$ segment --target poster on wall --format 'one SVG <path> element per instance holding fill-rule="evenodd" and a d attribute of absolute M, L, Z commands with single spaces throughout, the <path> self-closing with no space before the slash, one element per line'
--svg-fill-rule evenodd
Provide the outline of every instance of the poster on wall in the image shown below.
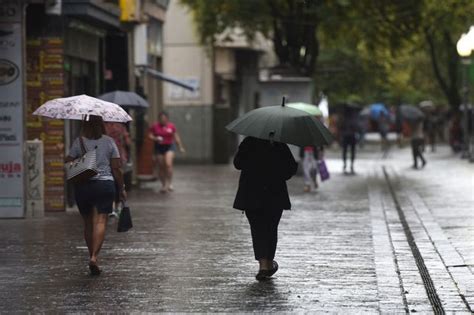
<path fill-rule="evenodd" d="M 64 75 L 63 71 L 64 57 L 64 46 L 62 38 L 56 37 L 28 37 L 26 45 L 28 70 L 26 79 L 27 87 L 26 111 L 27 115 L 27 138 L 30 140 L 42 140 L 44 145 L 43 155 L 44 165 L 44 207 L 45 211 L 65 211 L 65 187 L 63 161 L 64 161 L 64 121 L 51 119 L 33 115 L 32 114 L 38 107 L 47 101 L 56 98 L 63 97 L 64 93 Z"/>
<path fill-rule="evenodd" d="M 23 82 L 22 37 L 23 33 L 22 24 L 22 1 L 0 0 L 0 120 L 0 217 L 24 217 L 24 190 L 23 167 L 23 145 L 24 139 L 23 130 L 24 126 L 23 117 Z"/>

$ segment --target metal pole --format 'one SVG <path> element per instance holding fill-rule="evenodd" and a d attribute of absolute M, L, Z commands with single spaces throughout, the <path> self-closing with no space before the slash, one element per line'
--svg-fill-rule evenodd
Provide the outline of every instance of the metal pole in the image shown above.
<path fill-rule="evenodd" d="M 470 105 L 469 111 L 470 109 L 470 130 L 469 139 L 470 137 L 469 146 L 469 151 L 470 159 L 469 159 L 471 163 L 474 163 L 474 105 L 471 100 L 472 100 L 471 95 L 471 82 L 470 73 L 472 65 L 472 58 L 468 56 L 466 63 L 466 75 L 467 79 L 466 90 L 466 104 Z"/>
<path fill-rule="evenodd" d="M 132 117 L 132 121 L 130 123 L 130 129 L 129 127 L 130 133 L 131 142 L 130 149 L 130 158 L 132 162 L 132 186 L 136 186 L 137 184 L 137 178 L 138 162 L 137 155 L 138 157 L 137 150 L 136 142 L 137 134 L 136 130 L 137 126 L 136 119 L 137 115 L 136 114 L 135 109 L 131 109 L 130 112 L 130 116 Z"/>
<path fill-rule="evenodd" d="M 462 103 L 463 119 L 463 149 L 462 153 L 461 158 L 466 159 L 470 158 L 470 139 L 469 128 L 468 123 L 469 125 L 468 96 L 468 91 L 469 93 L 467 78 L 468 80 L 468 66 L 470 60 L 466 58 L 462 58 L 463 72 L 463 78 L 462 97 L 463 105 Z"/>
<path fill-rule="evenodd" d="M 471 121 L 470 140 L 470 159 L 469 159 L 471 163 L 474 163 L 474 107 L 471 103 L 470 113 L 471 111 Z"/>

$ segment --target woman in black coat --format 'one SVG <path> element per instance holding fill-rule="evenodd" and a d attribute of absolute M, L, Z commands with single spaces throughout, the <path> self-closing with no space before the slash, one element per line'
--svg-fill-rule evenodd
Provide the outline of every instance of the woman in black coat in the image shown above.
<path fill-rule="evenodd" d="M 290 150 L 286 144 L 259 139 L 247 136 L 240 145 L 234 160 L 234 166 L 241 171 L 238 190 L 234 204 L 234 208 L 245 211 L 250 224 L 255 257 L 259 262 L 260 268 L 256 276 L 257 280 L 264 280 L 272 276 L 278 269 L 278 265 L 274 260 L 277 243 L 278 225 L 284 209 L 291 209 L 291 204 L 289 199 L 286 181 L 292 177 L 297 171 L 297 165 Z"/>

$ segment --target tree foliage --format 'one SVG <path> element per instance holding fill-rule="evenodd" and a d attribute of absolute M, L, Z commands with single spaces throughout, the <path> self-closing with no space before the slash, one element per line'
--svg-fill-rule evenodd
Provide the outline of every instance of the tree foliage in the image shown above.
<path fill-rule="evenodd" d="M 393 0 L 371 0 L 366 7 L 368 14 L 380 17 L 380 22 L 373 25 L 374 29 L 380 39 L 388 39 L 388 43 L 396 58 L 398 53 L 411 49 L 414 53 L 421 50 L 429 57 L 433 76 L 448 102 L 455 109 L 461 104 L 459 75 L 460 59 L 456 50 L 456 43 L 461 33 L 467 30 L 474 21 L 474 2 L 470 0 L 429 0 L 411 1 L 405 0 L 401 1 Z M 393 39 L 398 41 L 394 46 Z M 419 66 L 414 65 L 417 69 Z"/>
<path fill-rule="evenodd" d="M 256 32 L 260 32 L 273 41 L 275 51 L 281 65 L 289 66 L 307 75 L 313 75 L 318 88 L 328 90 L 337 100 L 352 99 L 368 102 L 372 100 L 390 100 L 394 102 L 408 101 L 415 102 L 425 98 L 436 98 L 446 102 L 456 109 L 461 102 L 459 77 L 460 60 L 456 50 L 456 41 L 474 22 L 474 1 L 470 0 L 259 0 L 180 0 L 192 10 L 202 43 L 212 44 L 217 35 L 229 27 L 240 27 L 251 39 Z"/>
<path fill-rule="evenodd" d="M 319 26 L 328 14 L 336 1 L 312 0 L 225 0 L 221 1 L 207 0 L 181 0 L 181 2 L 192 9 L 197 27 L 203 43 L 209 44 L 215 41 L 216 35 L 222 32 L 227 28 L 238 27 L 244 30 L 249 38 L 253 38 L 256 32 L 260 32 L 273 41 L 274 49 L 281 65 L 289 67 L 303 74 L 312 75 L 314 71 L 317 58 L 319 54 L 319 43 L 317 37 L 317 31 Z"/>

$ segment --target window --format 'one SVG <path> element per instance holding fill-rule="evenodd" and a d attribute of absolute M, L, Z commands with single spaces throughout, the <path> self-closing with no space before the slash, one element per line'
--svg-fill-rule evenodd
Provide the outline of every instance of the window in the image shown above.
<path fill-rule="evenodd" d="M 155 0 L 156 4 L 157 4 L 165 9 L 167 9 L 167 8 L 169 4 L 169 0 Z"/>
<path fill-rule="evenodd" d="M 149 22 L 148 27 L 148 53 L 155 56 L 162 56 L 162 23 L 157 20 L 153 19 L 152 18 Z"/>

